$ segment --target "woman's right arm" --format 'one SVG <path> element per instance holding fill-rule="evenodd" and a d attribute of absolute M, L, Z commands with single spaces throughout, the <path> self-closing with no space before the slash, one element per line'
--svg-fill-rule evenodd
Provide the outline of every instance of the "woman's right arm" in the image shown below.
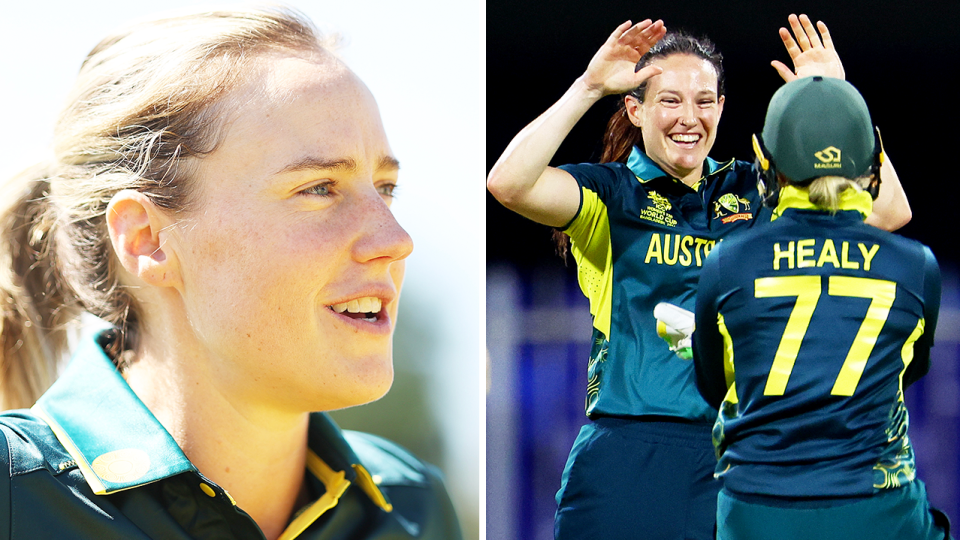
<path fill-rule="evenodd" d="M 637 87 L 644 81 L 662 71 L 658 66 L 648 66 L 638 72 L 634 71 L 636 62 L 666 33 L 662 21 L 652 22 L 647 20 L 635 25 L 628 21 L 618 27 L 594 56 L 584 74 L 578 78 L 561 99 L 517 134 L 488 174 L 487 186 L 492 195 L 506 207 L 536 222 L 555 227 L 565 226 L 574 218 L 579 208 L 580 197 L 578 183 L 568 172 L 548 166 L 554 154 L 573 127 L 593 104 L 606 95 L 625 92 Z"/>

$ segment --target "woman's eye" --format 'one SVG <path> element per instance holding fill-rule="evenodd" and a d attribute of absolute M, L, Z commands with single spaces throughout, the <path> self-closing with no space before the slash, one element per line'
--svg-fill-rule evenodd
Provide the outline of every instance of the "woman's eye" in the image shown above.
<path fill-rule="evenodd" d="M 311 195 L 317 195 L 323 197 L 327 197 L 332 195 L 332 189 L 336 183 L 332 182 L 326 182 L 313 186 L 302 191 L 301 193 Z"/>
<path fill-rule="evenodd" d="M 396 184 L 389 183 L 377 186 L 377 190 L 380 195 L 387 197 L 395 197 L 395 193 L 397 188 Z"/>

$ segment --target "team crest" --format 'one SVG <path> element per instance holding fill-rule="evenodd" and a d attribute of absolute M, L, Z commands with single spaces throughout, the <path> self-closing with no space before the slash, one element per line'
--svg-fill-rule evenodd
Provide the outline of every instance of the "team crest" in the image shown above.
<path fill-rule="evenodd" d="M 724 224 L 742 220 L 749 220 L 753 217 L 750 211 L 750 201 L 744 198 L 731 193 L 727 193 L 718 198 L 714 204 L 714 219 L 720 219 Z"/>

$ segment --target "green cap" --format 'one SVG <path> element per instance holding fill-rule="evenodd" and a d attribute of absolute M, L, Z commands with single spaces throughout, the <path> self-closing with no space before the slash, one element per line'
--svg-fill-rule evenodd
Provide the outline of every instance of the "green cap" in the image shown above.
<path fill-rule="evenodd" d="M 762 134 L 763 143 L 777 170 L 797 184 L 820 176 L 837 176 L 854 179 L 867 174 L 874 160 L 875 140 L 874 129 L 866 103 L 858 91 L 849 83 L 839 79 L 816 76 L 801 78 L 783 85 L 773 96 L 768 107 Z"/>

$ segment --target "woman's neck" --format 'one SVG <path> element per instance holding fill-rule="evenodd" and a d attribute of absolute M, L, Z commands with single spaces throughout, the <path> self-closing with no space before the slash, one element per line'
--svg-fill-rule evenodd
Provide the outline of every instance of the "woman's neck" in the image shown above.
<path fill-rule="evenodd" d="M 255 520 L 268 539 L 275 539 L 282 533 L 294 511 L 305 501 L 304 481 L 309 415 L 272 410 L 244 396 L 230 395 L 209 370 L 210 362 L 189 353 L 190 348 L 178 344 L 175 351 L 163 348 L 169 341 L 150 343 L 145 335 L 145 342 L 136 358 L 124 371 L 124 376 L 132 389 L 174 438 L 185 454 L 202 474 L 229 492 L 239 506 Z"/>

